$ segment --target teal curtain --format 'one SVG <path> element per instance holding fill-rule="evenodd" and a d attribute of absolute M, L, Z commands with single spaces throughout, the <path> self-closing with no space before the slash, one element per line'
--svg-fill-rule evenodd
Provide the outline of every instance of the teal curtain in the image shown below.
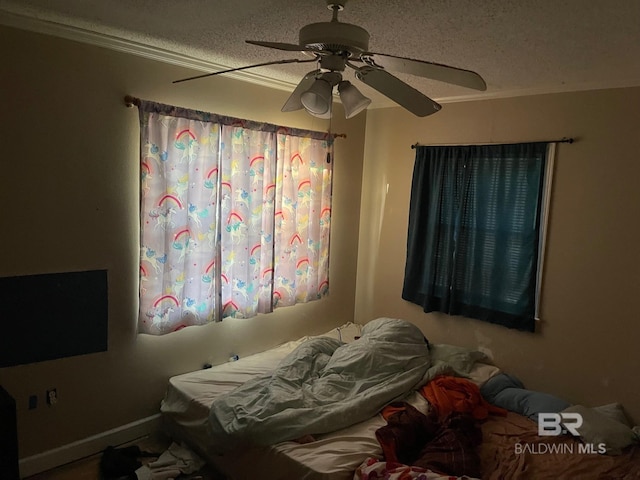
<path fill-rule="evenodd" d="M 525 331 L 535 331 L 535 300 L 541 208 L 547 147 L 548 143 L 527 143 L 522 144 L 450 146 L 417 146 L 413 176 L 409 220 L 405 274 L 402 296 L 405 300 L 421 305 L 425 312 L 437 311 L 452 315 L 471 317 Z"/>

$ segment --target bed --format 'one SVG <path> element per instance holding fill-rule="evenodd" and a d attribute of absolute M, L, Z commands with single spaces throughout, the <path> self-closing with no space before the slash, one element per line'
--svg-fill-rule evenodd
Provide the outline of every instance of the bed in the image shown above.
<path fill-rule="evenodd" d="M 464 475 L 454 476 L 442 475 L 431 470 L 400 463 L 386 462 L 377 433 L 389 423 L 380 411 L 354 423 L 348 421 L 338 429 L 311 436 L 294 433 L 295 439 L 262 445 L 235 444 L 232 437 L 220 439 L 220 427 L 212 426 L 212 406 L 240 391 L 248 385 L 268 377 L 293 354 L 319 337 L 333 339 L 341 343 L 356 345 L 363 332 L 363 326 L 350 323 L 319 336 L 301 338 L 260 353 L 209 368 L 171 377 L 161 408 L 164 425 L 173 438 L 189 446 L 226 477 L 236 480 L 252 478 L 271 479 L 329 480 L 384 478 L 419 478 L 428 479 L 471 478 Z M 538 425 L 528 417 L 507 410 L 501 415 L 489 415 L 479 423 L 483 440 L 474 451 L 478 456 L 482 473 L 473 478 L 501 479 L 514 478 L 607 478 L 640 479 L 640 449 L 633 445 L 614 455 L 572 453 L 569 447 L 553 452 L 542 452 L 530 446 L 554 443 L 577 446 L 581 441 L 565 435 L 551 438 L 538 436 Z M 422 381 L 385 403 L 408 405 L 421 415 L 428 415 L 432 408 L 419 385 L 441 376 L 450 375 L 468 380 L 479 388 L 497 382 L 503 373 L 480 352 L 449 345 L 428 345 L 430 365 Z M 528 450 L 515 452 L 516 444 L 529 446 Z M 385 323 L 387 318 L 372 321 Z M 227 442 L 230 448 L 221 448 Z"/>

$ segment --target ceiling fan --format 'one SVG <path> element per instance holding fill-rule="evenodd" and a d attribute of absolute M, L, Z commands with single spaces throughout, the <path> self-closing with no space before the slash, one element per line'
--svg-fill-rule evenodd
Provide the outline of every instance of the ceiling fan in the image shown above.
<path fill-rule="evenodd" d="M 338 13 L 343 10 L 347 0 L 326 0 L 327 6 L 333 12 L 332 21 L 309 24 L 299 30 L 299 44 L 246 40 L 250 44 L 286 51 L 301 52 L 311 57 L 306 59 L 286 59 L 267 62 L 200 75 L 174 81 L 175 83 L 257 67 L 278 64 L 317 62 L 317 68 L 304 76 L 282 108 L 283 112 L 305 109 L 313 116 L 330 119 L 333 90 L 336 86 L 345 110 L 345 118 L 350 118 L 366 108 L 372 101 L 361 94 L 351 82 L 343 79 L 342 74 L 347 67 L 354 70 L 356 78 L 381 93 L 417 116 L 424 117 L 440 110 L 441 106 L 436 102 L 390 73 L 389 70 L 415 75 L 482 91 L 486 90 L 486 83 L 480 75 L 472 71 L 426 61 L 369 51 L 368 45 L 370 36 L 368 32 L 359 26 L 338 21 Z"/>

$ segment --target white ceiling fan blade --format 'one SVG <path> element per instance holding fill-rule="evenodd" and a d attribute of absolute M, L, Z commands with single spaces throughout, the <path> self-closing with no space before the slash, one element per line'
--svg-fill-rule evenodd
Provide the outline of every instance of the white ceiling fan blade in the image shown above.
<path fill-rule="evenodd" d="M 384 54 L 370 52 L 366 52 L 359 56 L 367 63 L 374 66 L 378 66 L 391 71 L 411 74 L 448 83 L 482 91 L 486 90 L 487 86 L 483 78 L 475 72 L 446 65 L 408 58 Z"/>
<path fill-rule="evenodd" d="M 301 99 L 301 94 L 309 89 L 314 82 L 317 75 L 322 72 L 319 70 L 315 70 L 306 74 L 303 78 L 299 83 L 283 106 L 281 110 L 283 112 L 287 112 L 299 110 L 304 108 Z"/>
<path fill-rule="evenodd" d="M 375 89 L 417 116 L 423 117 L 437 112 L 442 108 L 439 104 L 404 82 L 384 70 L 366 66 L 355 70 L 356 77 L 364 83 Z"/>

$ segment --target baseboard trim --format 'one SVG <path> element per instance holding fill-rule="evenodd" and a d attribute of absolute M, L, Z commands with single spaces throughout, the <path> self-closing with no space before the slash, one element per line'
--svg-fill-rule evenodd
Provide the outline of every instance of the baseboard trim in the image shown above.
<path fill-rule="evenodd" d="M 19 463 L 21 479 L 98 453 L 110 445 L 120 445 L 140 438 L 159 431 L 161 427 L 160 413 L 101 433 L 42 453 L 20 459 Z"/>

